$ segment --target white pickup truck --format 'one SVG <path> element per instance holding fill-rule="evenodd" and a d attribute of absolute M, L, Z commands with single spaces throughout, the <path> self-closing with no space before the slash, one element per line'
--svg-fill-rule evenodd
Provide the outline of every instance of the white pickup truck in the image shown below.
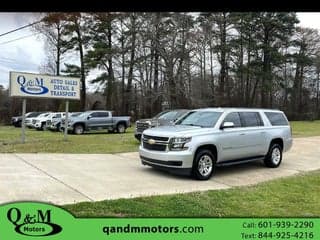
<path fill-rule="evenodd" d="M 33 119 L 33 128 L 37 129 L 38 130 L 42 130 L 46 129 L 50 126 L 53 119 L 58 118 L 63 118 L 61 117 L 65 116 L 65 112 L 51 112 L 53 113 L 42 114 L 38 116 L 39 117 Z"/>
<path fill-rule="evenodd" d="M 206 180 L 210 178 L 214 172 L 216 166 L 236 164 L 251 161 L 262 160 L 267 167 L 275 168 L 279 166 L 282 160 L 282 153 L 289 150 L 292 145 L 292 141 L 291 128 L 287 119 L 283 112 L 278 110 L 268 109 L 232 108 L 208 108 L 193 110 L 179 120 L 174 126 L 166 126 L 147 129 L 143 132 L 139 152 L 142 164 L 178 173 L 191 174 L 198 179 L 202 180 Z"/>

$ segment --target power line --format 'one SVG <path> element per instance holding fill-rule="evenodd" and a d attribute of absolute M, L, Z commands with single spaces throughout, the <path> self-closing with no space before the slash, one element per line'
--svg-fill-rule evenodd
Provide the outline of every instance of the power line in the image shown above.
<path fill-rule="evenodd" d="M 2 34 L 0 34 L 0 38 L 1 37 L 6 35 L 20 30 L 34 25 L 39 23 L 43 20 L 39 20 L 39 21 L 34 22 L 24 26 L 18 28 L 4 33 Z"/>
<path fill-rule="evenodd" d="M 19 40 L 33 36 L 40 34 L 41 33 L 35 33 L 37 34 L 32 34 L 25 36 L 19 38 L 4 42 L 1 42 L 0 45 L 2 45 L 13 42 Z"/>

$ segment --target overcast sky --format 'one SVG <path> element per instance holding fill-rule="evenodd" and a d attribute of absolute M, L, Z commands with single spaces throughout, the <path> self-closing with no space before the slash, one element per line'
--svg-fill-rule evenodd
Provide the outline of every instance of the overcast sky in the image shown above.
<path fill-rule="evenodd" d="M 40 36 L 34 33 L 31 28 L 26 28 L 4 36 L 0 36 L 0 85 L 8 86 L 9 71 L 20 71 L 38 73 L 40 65 L 45 62 L 44 43 Z M 39 19 L 39 13 L 0 13 L 0 35 L 7 32 L 33 22 Z M 320 30 L 320 12 L 306 12 L 302 13 L 297 13 L 298 18 L 300 21 L 300 26 L 318 29 Z M 89 79 L 93 77 L 89 77 Z"/>

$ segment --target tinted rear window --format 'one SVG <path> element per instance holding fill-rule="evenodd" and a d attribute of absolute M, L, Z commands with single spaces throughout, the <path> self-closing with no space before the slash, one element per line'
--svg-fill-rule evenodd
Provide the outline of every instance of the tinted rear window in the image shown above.
<path fill-rule="evenodd" d="M 260 116 L 258 112 L 240 112 L 240 116 L 242 120 L 244 126 L 247 127 L 263 126 L 263 123 Z"/>
<path fill-rule="evenodd" d="M 109 113 L 108 115 L 108 112 L 94 112 L 90 114 L 92 118 L 93 117 L 108 117 Z"/>
<path fill-rule="evenodd" d="M 283 114 L 284 113 L 276 112 L 265 112 L 265 114 L 269 120 L 272 125 L 275 126 L 285 125 L 289 125 L 288 122 Z"/>

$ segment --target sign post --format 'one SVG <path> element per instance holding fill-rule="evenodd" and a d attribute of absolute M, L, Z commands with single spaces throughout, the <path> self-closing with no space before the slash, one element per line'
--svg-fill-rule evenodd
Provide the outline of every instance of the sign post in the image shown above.
<path fill-rule="evenodd" d="M 26 106 L 26 99 L 23 99 L 22 106 L 22 121 L 21 126 L 22 130 L 21 135 L 21 143 L 25 143 L 25 122 Z"/>
<path fill-rule="evenodd" d="M 65 117 L 66 115 L 65 119 L 64 134 L 64 141 L 67 141 L 68 127 L 68 122 L 69 106 L 69 100 L 66 100 L 65 107 Z"/>
<path fill-rule="evenodd" d="M 66 99 L 66 114 L 64 136 L 64 140 L 67 140 L 67 131 L 69 108 L 69 100 L 80 100 L 80 78 L 77 78 L 65 76 L 58 76 L 35 74 L 31 73 L 15 72 L 10 72 L 10 79 L 9 92 L 11 97 L 19 97 L 23 98 L 22 115 L 22 125 L 21 142 L 24 143 L 25 141 L 25 124 L 26 102 L 26 98 L 43 98 Z"/>

